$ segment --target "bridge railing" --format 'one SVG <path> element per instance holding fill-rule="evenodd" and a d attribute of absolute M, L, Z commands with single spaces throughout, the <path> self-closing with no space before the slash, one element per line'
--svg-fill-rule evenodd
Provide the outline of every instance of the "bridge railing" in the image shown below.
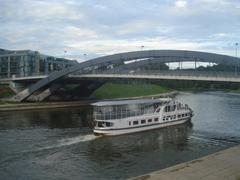
<path fill-rule="evenodd" d="M 2 74 L 0 72 L 0 80 L 3 79 L 8 79 L 23 78 L 29 78 L 27 77 L 31 78 L 32 77 L 45 76 L 50 75 L 43 72 L 40 73 L 32 73 L 28 75 L 26 75 L 12 74 L 9 78 L 8 75 Z"/>
<path fill-rule="evenodd" d="M 163 71 L 157 70 L 124 70 L 120 71 L 108 70 L 101 71 L 103 70 L 97 70 L 93 71 L 82 71 L 76 72 L 70 75 L 76 75 L 97 74 L 95 75 L 106 74 L 125 75 L 147 75 L 166 76 L 186 76 L 205 77 L 240 77 L 240 73 L 231 72 L 217 71 L 203 71 L 179 70 L 167 70 Z M 33 73 L 28 76 L 14 75 L 11 76 L 11 78 L 7 78 L 6 76 L 1 76 L 1 73 L 0 76 L 0 80 L 6 79 L 13 80 L 11 79 L 24 78 L 30 78 L 30 79 L 35 77 L 35 78 L 43 76 L 47 76 L 49 74 L 43 73 Z"/>
<path fill-rule="evenodd" d="M 212 71 L 179 71 L 173 70 L 163 71 L 145 70 L 137 71 L 139 70 L 133 71 L 135 70 L 128 71 L 130 70 L 126 70 L 122 71 L 116 71 L 118 72 L 110 71 L 97 71 L 87 72 L 83 74 L 103 74 L 128 75 L 147 75 L 166 76 L 186 76 L 205 77 L 240 77 L 240 74 L 234 72 L 230 72 Z M 76 73 L 73 75 L 80 75 L 83 73 Z"/>

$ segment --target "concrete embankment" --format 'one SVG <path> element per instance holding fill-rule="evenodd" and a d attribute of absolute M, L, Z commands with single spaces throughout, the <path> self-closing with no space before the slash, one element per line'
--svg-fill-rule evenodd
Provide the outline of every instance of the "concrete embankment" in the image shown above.
<path fill-rule="evenodd" d="M 197 179 L 206 180 L 240 180 L 240 145 L 234 147 L 200 158 L 192 161 L 183 163 L 178 165 L 161 170 L 153 172 L 148 174 L 133 178 L 130 180 L 199 180 Z"/>
<path fill-rule="evenodd" d="M 60 108 L 77 107 L 90 105 L 92 103 L 98 101 L 96 100 L 88 100 L 84 101 L 74 101 L 56 102 L 46 102 L 22 103 L 5 103 L 0 105 L 0 112 L 3 111 L 13 111 L 28 110 L 41 109 Z M 158 94 L 156 95 L 142 96 L 127 98 L 108 99 L 101 100 L 101 101 L 110 100 L 117 100 L 132 99 L 151 98 L 158 98 L 171 97 L 175 96 L 178 92 L 177 91 L 173 91 L 173 92 Z"/>
<path fill-rule="evenodd" d="M 17 111 L 26 110 L 43 109 L 50 109 L 59 108 L 76 107 L 85 106 L 90 104 L 91 103 L 95 101 L 72 101 L 70 102 L 53 102 L 35 103 L 22 103 L 10 104 L 6 104 L 0 105 L 0 112 L 3 111 Z"/>

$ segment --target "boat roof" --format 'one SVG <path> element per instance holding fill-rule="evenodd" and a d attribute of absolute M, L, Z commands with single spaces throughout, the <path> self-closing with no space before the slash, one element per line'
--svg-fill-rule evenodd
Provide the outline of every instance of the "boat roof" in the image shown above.
<path fill-rule="evenodd" d="M 139 104 L 145 104 L 158 103 L 169 102 L 173 99 L 169 98 L 161 98 L 157 99 L 143 99 L 129 100 L 125 100 L 109 101 L 102 101 L 94 103 L 93 103 L 90 105 L 97 106 L 105 106 L 122 105 Z"/>

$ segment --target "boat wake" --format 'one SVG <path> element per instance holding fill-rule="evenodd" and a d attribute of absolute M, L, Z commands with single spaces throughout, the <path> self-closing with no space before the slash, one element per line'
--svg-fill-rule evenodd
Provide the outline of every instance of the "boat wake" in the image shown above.
<path fill-rule="evenodd" d="M 86 135 L 82 135 L 70 138 L 63 139 L 58 141 L 59 142 L 55 144 L 55 145 L 43 147 L 44 148 L 39 148 L 37 151 L 52 149 L 58 148 L 66 146 L 68 146 L 80 143 L 81 142 L 85 142 L 94 140 L 102 136 L 96 136 L 92 134 L 88 134 Z"/>
<path fill-rule="evenodd" d="M 47 146 L 38 148 L 32 150 L 28 150 L 16 153 L 15 155 L 13 154 L 11 158 L 7 158 L 3 160 L 0 161 L 0 167 L 5 163 L 11 161 L 11 159 L 17 160 L 15 159 L 18 158 L 22 158 L 23 152 L 24 154 L 35 153 L 39 153 L 48 150 L 53 150 L 66 146 L 68 146 L 76 144 L 83 142 L 93 141 L 94 140 L 102 136 L 96 136 L 92 134 L 87 134 L 85 135 L 80 135 L 75 137 L 63 139 L 58 141 L 52 145 L 51 146 Z"/>
<path fill-rule="evenodd" d="M 64 139 L 60 140 L 59 146 L 66 146 L 79 143 L 82 142 L 91 141 L 98 138 L 98 137 L 92 134 L 88 134 L 86 135 L 81 135 L 76 137 Z"/>

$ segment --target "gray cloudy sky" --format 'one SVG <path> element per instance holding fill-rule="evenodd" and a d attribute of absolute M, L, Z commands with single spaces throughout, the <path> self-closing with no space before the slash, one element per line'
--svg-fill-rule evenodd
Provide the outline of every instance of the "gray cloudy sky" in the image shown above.
<path fill-rule="evenodd" d="M 83 59 L 84 52 L 88 54 L 86 58 L 90 58 L 103 55 L 135 50 L 139 50 L 142 45 L 147 49 L 183 49 L 205 51 L 231 55 L 235 55 L 235 43 L 240 41 L 240 0 L 148 0 L 43 0 L 0 0 L 0 48 L 11 49 L 26 49 L 37 50 L 45 54 L 61 56 L 67 51 L 66 57 L 71 57 Z"/>

